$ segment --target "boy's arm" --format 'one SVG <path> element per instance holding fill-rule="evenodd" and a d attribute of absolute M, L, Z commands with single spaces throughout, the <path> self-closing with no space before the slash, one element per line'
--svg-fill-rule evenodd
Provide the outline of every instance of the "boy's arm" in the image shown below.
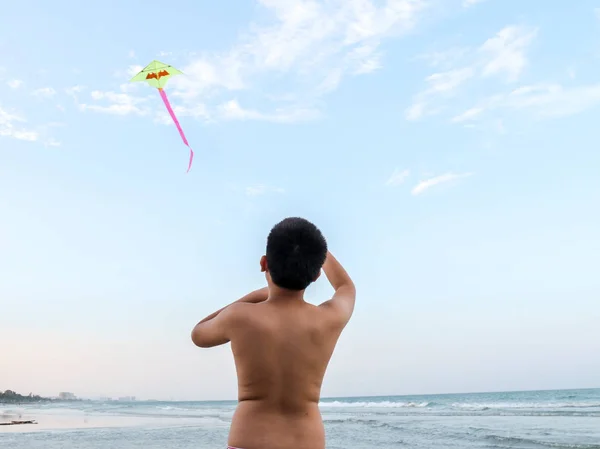
<path fill-rule="evenodd" d="M 337 321 L 344 327 L 352 316 L 355 304 L 356 290 L 353 282 L 348 274 L 342 266 L 329 251 L 326 260 L 323 266 L 324 271 L 335 292 L 332 298 L 319 306 L 334 313 L 335 321 Z"/>
<path fill-rule="evenodd" d="M 249 294 L 208 316 L 198 323 L 192 331 L 191 336 L 193 342 L 197 347 L 208 348 L 224 344 L 229 342 L 229 331 L 239 308 L 238 304 L 243 303 L 251 303 L 255 304 L 267 300 L 269 293 L 268 286 L 250 293 Z"/>

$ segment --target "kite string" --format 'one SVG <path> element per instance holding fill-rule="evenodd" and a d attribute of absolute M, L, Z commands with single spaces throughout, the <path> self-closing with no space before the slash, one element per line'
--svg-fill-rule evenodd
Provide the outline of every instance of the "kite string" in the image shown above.
<path fill-rule="evenodd" d="M 191 168 L 194 155 L 194 153 L 188 142 L 186 137 L 174 112 L 168 99 L 166 92 L 162 88 L 158 88 L 159 92 L 164 104 L 177 128 L 180 135 L 185 145 L 189 148 L 190 152 L 190 156 L 189 161 L 187 172 L 189 172 Z"/>

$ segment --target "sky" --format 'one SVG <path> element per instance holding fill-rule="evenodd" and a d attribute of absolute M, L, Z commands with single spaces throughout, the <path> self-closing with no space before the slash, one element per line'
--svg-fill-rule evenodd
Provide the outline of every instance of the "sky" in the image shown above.
<path fill-rule="evenodd" d="M 203 317 L 266 283 L 258 265 L 271 226 L 286 216 L 302 216 L 317 223 L 358 287 L 357 307 L 332 359 L 323 388 L 324 397 L 598 387 L 600 376 L 600 259 L 600 153 L 598 149 L 600 110 L 600 5 L 597 1 L 517 0 L 222 0 L 217 2 L 138 0 L 85 2 L 26 0 L 3 6 L 0 25 L 0 388 L 51 396 L 66 390 L 85 397 L 134 395 L 146 399 L 235 399 L 235 370 L 228 346 L 202 351 L 191 344 L 190 330 Z M 165 88 L 197 157 L 186 175 L 188 154 L 155 89 L 128 80 L 154 58 L 183 70 Z M 332 291 L 323 277 L 306 292 L 311 303 L 327 300 Z"/>

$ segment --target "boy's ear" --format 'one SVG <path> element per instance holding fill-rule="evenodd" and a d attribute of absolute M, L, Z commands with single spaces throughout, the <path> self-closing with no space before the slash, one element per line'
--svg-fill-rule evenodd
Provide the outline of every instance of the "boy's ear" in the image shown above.
<path fill-rule="evenodd" d="M 260 260 L 261 273 L 262 272 L 267 272 L 268 270 L 268 268 L 266 256 L 263 255 Z"/>

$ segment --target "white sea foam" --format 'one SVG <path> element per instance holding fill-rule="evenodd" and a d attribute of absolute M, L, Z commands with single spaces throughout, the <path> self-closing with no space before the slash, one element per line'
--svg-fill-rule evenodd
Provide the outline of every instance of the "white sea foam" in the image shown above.
<path fill-rule="evenodd" d="M 584 402 L 557 402 L 553 403 L 549 402 L 494 402 L 492 403 L 453 403 L 451 407 L 473 410 L 498 409 L 550 409 L 573 408 L 600 408 L 600 403 Z"/>
<path fill-rule="evenodd" d="M 449 404 L 437 404 L 437 406 L 444 408 L 450 408 L 475 411 L 510 409 L 543 409 L 547 410 L 560 409 L 575 409 L 580 408 L 589 409 L 600 408 L 600 403 L 596 402 L 479 402 L 457 402 Z M 385 401 L 322 401 L 319 407 L 326 408 L 418 408 L 435 407 L 436 403 L 428 402 Z"/>
<path fill-rule="evenodd" d="M 431 403 L 427 402 L 399 402 L 391 401 L 369 402 L 362 402 L 330 401 L 320 402 L 321 407 L 353 408 L 422 408 L 426 407 Z"/>

